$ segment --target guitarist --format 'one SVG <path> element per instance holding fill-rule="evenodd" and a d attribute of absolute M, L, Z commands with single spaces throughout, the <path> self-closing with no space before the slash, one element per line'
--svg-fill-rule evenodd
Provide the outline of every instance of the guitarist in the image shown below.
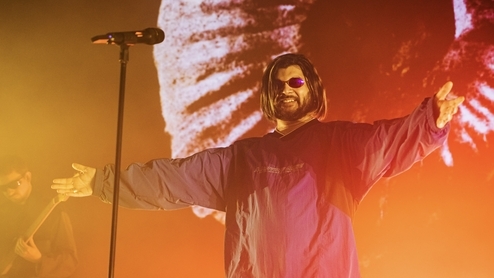
<path fill-rule="evenodd" d="M 74 273 L 78 261 L 72 227 L 68 215 L 57 206 L 45 215 L 49 215 L 40 222 L 40 213 L 46 211 L 46 207 L 50 205 L 50 198 L 45 198 L 38 188 L 32 186 L 31 181 L 32 174 L 22 159 L 14 156 L 0 157 L 0 266 L 0 277 L 69 277 Z M 32 230 L 33 225 L 37 225 L 33 236 L 26 238 L 27 231 Z"/>

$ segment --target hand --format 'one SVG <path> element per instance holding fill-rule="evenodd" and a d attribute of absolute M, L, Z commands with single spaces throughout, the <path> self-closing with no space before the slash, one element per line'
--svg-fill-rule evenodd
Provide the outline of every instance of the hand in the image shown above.
<path fill-rule="evenodd" d="M 14 250 L 16 254 L 28 261 L 32 263 L 36 263 L 40 260 L 42 256 L 41 253 L 35 244 L 32 238 L 27 241 L 25 241 L 21 238 L 19 238 L 16 243 L 15 249 Z"/>
<path fill-rule="evenodd" d="M 92 195 L 93 189 L 94 178 L 96 173 L 96 169 L 78 164 L 74 163 L 73 162 L 72 166 L 77 172 L 73 177 L 69 178 L 64 178 L 54 179 L 51 188 L 57 190 L 57 193 L 66 195 L 74 197 L 83 197 Z"/>
<path fill-rule="evenodd" d="M 454 114 L 456 114 L 459 106 L 465 99 L 462 95 L 461 97 L 448 98 L 448 94 L 450 93 L 453 83 L 449 81 L 445 84 L 442 87 L 434 96 L 434 116 L 436 120 L 436 126 L 439 128 L 443 128 L 446 124 L 452 120 Z"/>

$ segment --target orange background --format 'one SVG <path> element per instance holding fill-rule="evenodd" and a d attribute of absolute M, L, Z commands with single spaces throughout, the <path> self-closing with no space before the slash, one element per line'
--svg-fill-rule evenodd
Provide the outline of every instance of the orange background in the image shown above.
<path fill-rule="evenodd" d="M 0 12 L 0 139 L 2 153 L 16 153 L 27 159 L 31 166 L 34 186 L 48 188 L 53 178 L 72 175 L 71 162 L 97 167 L 114 162 L 120 65 L 118 46 L 91 45 L 90 37 L 113 31 L 139 30 L 156 26 L 160 1 L 26 1 L 2 0 Z M 446 167 L 437 151 L 399 177 L 380 181 L 360 206 L 354 223 L 363 277 L 494 277 L 494 203 L 490 200 L 494 192 L 494 164 L 491 135 L 480 139 L 477 152 L 450 139 L 451 148 L 455 158 L 455 167 Z M 211 218 L 199 219 L 188 209 L 169 212 L 134 211 L 121 208 L 119 212 L 115 277 L 223 277 L 223 226 Z M 170 156 L 170 136 L 165 133 L 159 98 L 159 88 L 150 45 L 131 46 L 127 73 L 122 163 L 124 167 L 132 162 Z M 315 62 L 324 80 L 329 80 L 330 119 L 352 119 L 359 115 L 367 121 L 407 114 L 423 98 L 435 93 L 417 90 L 417 95 L 405 97 L 394 95 L 368 95 L 366 86 L 356 86 L 359 67 L 364 67 L 368 62 L 352 65 L 332 57 Z M 72 218 L 81 263 L 75 277 L 106 277 L 108 273 L 111 214 L 111 206 L 91 197 L 79 199 L 72 198 L 63 204 Z M 366 57 L 380 57 L 380 49 L 371 47 Z M 311 50 L 313 55 L 325 56 L 323 46 Z M 310 17 L 316 25 L 325 19 L 315 13 Z M 322 30 L 313 30 L 314 40 Z M 400 82 L 395 80 L 379 80 L 385 82 Z M 333 80 L 348 80 L 338 84 Z"/>

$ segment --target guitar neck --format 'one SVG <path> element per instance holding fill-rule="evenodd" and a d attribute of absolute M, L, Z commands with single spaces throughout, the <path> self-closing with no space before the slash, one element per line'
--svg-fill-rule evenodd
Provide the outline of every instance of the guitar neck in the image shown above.
<path fill-rule="evenodd" d="M 53 210 L 60 202 L 65 201 L 70 197 L 68 196 L 59 194 L 51 200 L 36 219 L 26 231 L 23 235 L 23 240 L 27 241 L 31 239 L 49 215 Z M 12 248 L 7 254 L 0 262 L 0 276 L 7 274 L 11 267 L 14 261 L 17 256 Z"/>
<path fill-rule="evenodd" d="M 66 195 L 59 194 L 51 200 L 50 201 L 46 207 L 44 208 L 40 214 L 24 233 L 23 236 L 25 240 L 31 239 L 53 210 L 60 202 L 68 200 L 68 196 Z"/>

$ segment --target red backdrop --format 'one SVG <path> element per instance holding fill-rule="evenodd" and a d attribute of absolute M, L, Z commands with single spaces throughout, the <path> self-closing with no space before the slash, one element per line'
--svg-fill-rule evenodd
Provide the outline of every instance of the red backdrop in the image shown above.
<path fill-rule="evenodd" d="M 213 122 L 201 138 L 187 139 L 188 149 L 226 143 L 237 138 L 264 134 L 270 126 L 265 122 L 256 120 L 234 136 L 227 137 L 250 115 L 255 115 L 257 96 L 255 89 L 263 67 L 270 57 L 284 51 L 302 51 L 313 60 L 323 78 L 330 101 L 328 120 L 372 121 L 406 114 L 447 80 L 455 82 L 454 93 L 468 98 L 456 120 L 446 149 L 434 153 L 405 173 L 395 178 L 380 181 L 361 204 L 354 223 L 363 277 L 493 277 L 494 242 L 491 238 L 494 228 L 494 205 L 490 200 L 494 193 L 493 125 L 494 101 L 492 24 L 493 13 L 488 1 L 479 1 L 477 6 L 467 1 L 462 14 L 462 1 L 344 1 L 338 4 L 321 1 L 289 1 L 295 6 L 280 6 L 281 1 L 265 1 L 252 5 L 217 5 L 199 4 L 197 9 L 179 11 L 177 1 L 163 4 L 158 1 L 25 1 L 3 0 L 0 12 L 0 99 L 1 153 L 14 152 L 26 158 L 32 166 L 34 186 L 49 187 L 53 178 L 73 175 L 70 165 L 73 161 L 98 167 L 114 162 L 119 75 L 119 47 L 91 44 L 90 37 L 113 31 L 138 30 L 159 25 L 166 33 L 165 41 L 155 48 L 145 45 L 131 46 L 127 77 L 122 164 L 170 156 L 182 153 L 172 149 L 173 142 L 185 136 L 167 117 L 166 102 L 186 96 L 196 84 L 169 86 L 170 77 L 179 74 L 198 76 L 206 69 L 210 74 L 197 81 L 219 80 L 209 89 L 220 95 L 216 98 L 198 97 L 194 107 L 205 109 L 241 92 L 248 104 L 224 108 L 232 110 L 231 127 Z M 189 209 L 167 212 L 136 211 L 120 209 L 116 261 L 116 277 L 223 277 L 223 225 L 210 217 L 199 219 Z M 104 277 L 108 275 L 111 207 L 92 197 L 79 199 L 71 198 L 64 204 L 72 219 L 80 256 L 80 265 L 75 277 Z M 213 59 L 192 57 L 185 55 L 200 44 Z M 237 28 L 218 29 L 212 20 L 216 15 L 218 24 L 227 24 L 229 15 Z M 160 53 L 178 60 L 160 60 Z M 255 19 L 253 26 L 241 22 L 247 19 Z M 192 111 L 184 120 L 191 121 L 195 115 Z M 231 83 L 222 74 L 235 79 Z M 444 154 L 452 154 L 452 163 Z M 457 15 L 467 15 L 463 21 Z M 201 91 L 206 97 L 211 91 Z"/>

